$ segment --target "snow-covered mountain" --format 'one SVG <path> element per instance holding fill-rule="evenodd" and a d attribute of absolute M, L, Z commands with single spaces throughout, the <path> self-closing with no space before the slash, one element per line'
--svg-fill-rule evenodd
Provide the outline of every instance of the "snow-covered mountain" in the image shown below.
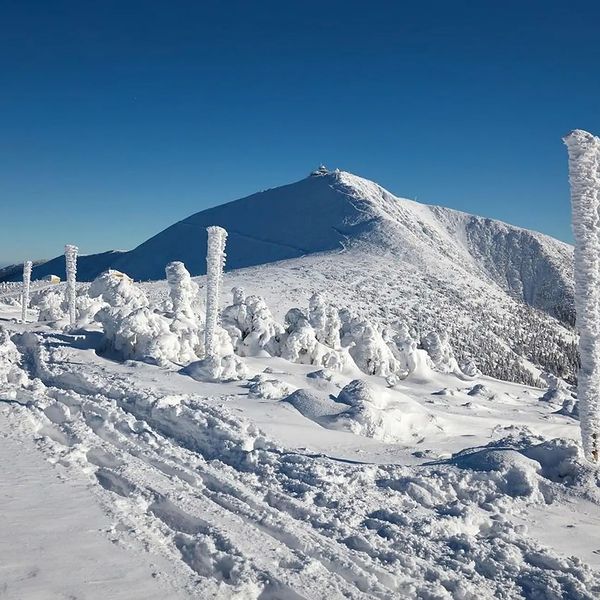
<path fill-rule="evenodd" d="M 335 301 L 360 306 L 371 317 L 387 323 L 394 319 L 407 319 L 420 329 L 449 329 L 459 353 L 476 355 L 486 373 L 530 384 L 545 369 L 572 380 L 577 361 L 572 329 L 574 320 L 572 262 L 572 247 L 551 237 L 490 219 L 396 197 L 373 182 L 345 172 L 320 169 L 303 180 L 202 211 L 171 226 L 127 253 L 103 253 L 79 258 L 78 280 L 91 280 L 108 267 L 124 271 L 138 280 L 162 280 L 166 263 L 181 259 L 194 276 L 205 273 L 206 226 L 219 225 L 228 230 L 227 270 L 251 268 L 231 274 L 230 279 L 252 289 L 256 280 L 262 282 L 257 292 L 273 289 L 272 302 L 282 306 L 296 305 L 299 288 L 306 292 L 321 291 Z M 34 268 L 34 279 L 50 273 L 63 274 L 65 260 L 60 257 Z"/>
<path fill-rule="evenodd" d="M 129 252 L 106 253 L 81 257 L 79 263 L 79 279 L 90 280 L 109 266 L 124 271 L 139 280 L 164 279 L 164 265 L 173 260 L 182 260 L 193 275 L 205 274 L 206 227 L 217 223 L 229 231 L 227 265 L 230 270 L 317 253 L 359 247 L 365 252 L 388 255 L 432 273 L 445 275 L 452 270 L 459 277 L 466 273 L 485 280 L 492 280 L 516 298 L 568 322 L 573 321 L 572 247 L 544 235 L 496 221 L 437 206 L 429 206 L 396 197 L 375 183 L 345 172 L 321 170 L 298 182 L 266 191 L 197 213 L 169 227 Z M 34 278 L 51 272 L 59 274 L 63 269 L 61 256 L 34 269 Z"/>

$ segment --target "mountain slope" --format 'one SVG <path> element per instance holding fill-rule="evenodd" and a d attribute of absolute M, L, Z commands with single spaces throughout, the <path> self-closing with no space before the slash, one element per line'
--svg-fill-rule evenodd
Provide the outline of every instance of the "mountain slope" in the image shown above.
<path fill-rule="evenodd" d="M 109 266 L 121 270 L 140 280 L 163 279 L 165 265 L 172 260 L 182 260 L 193 275 L 205 273 L 206 226 L 216 224 L 224 227 L 229 231 L 227 268 L 232 269 L 268 263 L 320 252 L 359 247 L 366 252 L 386 252 L 406 262 L 446 276 L 448 270 L 492 280 L 515 298 L 569 323 L 573 323 L 572 247 L 549 237 L 497 221 L 395 197 L 377 184 L 345 172 L 320 170 L 299 182 L 265 191 L 197 213 L 169 227 L 129 252 L 111 252 L 80 257 L 77 278 L 89 281 Z M 52 273 L 60 275 L 64 272 L 63 259 L 59 257 L 34 268 L 34 279 Z"/>
<path fill-rule="evenodd" d="M 486 219 L 445 208 L 425 205 L 396 197 L 374 183 L 344 172 L 320 172 L 296 183 L 269 190 L 201 212 L 175 224 L 114 261 L 113 266 L 143 280 L 164 278 L 164 265 L 171 260 L 182 260 L 193 274 L 205 273 L 204 252 L 207 225 L 218 224 L 229 230 L 227 268 L 234 269 L 268 263 L 320 252 L 357 248 L 369 253 L 384 253 L 446 279 L 450 275 L 461 277 L 468 275 L 493 281 L 513 297 L 570 324 L 574 321 L 571 247 L 550 237 L 490 219 Z"/>
<path fill-rule="evenodd" d="M 205 273 L 206 226 L 219 224 L 228 230 L 227 266 L 232 284 L 242 283 L 250 291 L 266 296 L 275 310 L 297 306 L 313 291 L 320 291 L 338 304 L 359 308 L 364 315 L 387 326 L 395 319 L 408 320 L 417 335 L 432 329 L 447 329 L 459 354 L 475 356 L 486 374 L 531 384 L 546 370 L 574 381 L 577 365 L 574 331 L 572 247 L 547 236 L 496 221 L 437 206 L 429 206 L 394 196 L 378 185 L 347 172 L 320 170 L 299 182 L 266 191 L 198 213 L 165 229 L 130 252 L 82 256 L 78 265 L 78 280 L 90 280 L 108 267 L 119 269 L 139 280 L 163 280 L 166 263 L 181 259 L 194 276 Z M 49 273 L 63 274 L 65 260 L 60 257 L 34 268 L 34 279 Z"/>

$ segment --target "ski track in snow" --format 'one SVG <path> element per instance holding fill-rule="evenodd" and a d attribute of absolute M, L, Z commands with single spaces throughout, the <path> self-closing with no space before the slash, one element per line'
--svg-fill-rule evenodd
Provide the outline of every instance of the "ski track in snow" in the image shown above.
<path fill-rule="evenodd" d="M 160 578 L 179 595 L 197 598 L 299 599 L 372 598 L 472 599 L 493 598 L 597 598 L 600 593 L 600 575 L 575 557 L 568 558 L 529 537 L 525 525 L 529 511 L 584 496 L 597 507 L 595 492 L 572 490 L 530 467 L 530 459 L 515 451 L 488 456 L 509 460 L 507 470 L 461 468 L 444 460 L 412 466 L 334 460 L 313 451 L 288 448 L 238 414 L 240 402 L 253 403 L 243 382 L 224 386 L 198 384 L 174 372 L 135 363 L 118 364 L 94 355 L 92 337 L 65 335 L 35 325 L 36 332 L 14 337 L 29 375 L 44 382 L 30 391 L 18 389 L 1 405 L 22 436 L 32 436 L 49 461 L 74 474 L 87 476 L 99 503 L 115 522 L 112 533 L 125 548 L 135 543 L 162 560 Z"/>

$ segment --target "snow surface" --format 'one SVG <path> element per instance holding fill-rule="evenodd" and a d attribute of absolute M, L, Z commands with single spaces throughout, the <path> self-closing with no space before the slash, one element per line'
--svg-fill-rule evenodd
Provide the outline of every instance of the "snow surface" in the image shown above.
<path fill-rule="evenodd" d="M 261 355 L 243 357 L 248 378 L 229 382 L 196 381 L 174 366 L 160 366 L 128 360 L 120 363 L 98 354 L 101 333 L 92 326 L 68 333 L 41 323 L 18 324 L 19 307 L 0 305 L 0 321 L 7 333 L 1 337 L 0 427 L 4 462 L 14 464 L 2 481 L 9 546 L 0 544 L 3 595 L 10 598 L 236 598 L 263 600 L 360 598 L 477 599 L 496 598 L 591 599 L 600 596 L 600 497 L 597 472 L 583 461 L 577 419 L 561 412 L 562 397 L 539 389 L 492 379 L 432 371 L 428 364 L 418 363 L 410 376 L 390 387 L 384 376 L 368 375 L 348 366 L 335 371 Z M 145 286 L 146 302 L 161 302 L 172 290 L 163 282 Z M 280 296 L 273 313 L 288 309 Z M 33 492 L 48 489 L 47 501 Z M 11 548 L 32 548 L 36 551 L 15 553 Z M 17 496 L 11 482 L 21 478 Z M 39 456 L 49 462 L 41 469 Z"/>

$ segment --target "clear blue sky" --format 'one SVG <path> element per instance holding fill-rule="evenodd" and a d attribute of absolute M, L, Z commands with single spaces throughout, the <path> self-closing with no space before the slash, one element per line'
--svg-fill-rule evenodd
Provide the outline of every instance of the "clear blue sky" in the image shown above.
<path fill-rule="evenodd" d="M 396 194 L 501 219 L 570 240 L 566 152 L 560 137 L 575 127 L 600 132 L 600 3 L 555 1 L 323 2 L 92 1 L 4 1 L 0 5 L 0 263 L 58 255 L 64 243 L 77 243 L 84 253 L 114 248 L 129 249 L 173 222 L 207 207 L 302 178 L 320 162 L 376 180 Z"/>

